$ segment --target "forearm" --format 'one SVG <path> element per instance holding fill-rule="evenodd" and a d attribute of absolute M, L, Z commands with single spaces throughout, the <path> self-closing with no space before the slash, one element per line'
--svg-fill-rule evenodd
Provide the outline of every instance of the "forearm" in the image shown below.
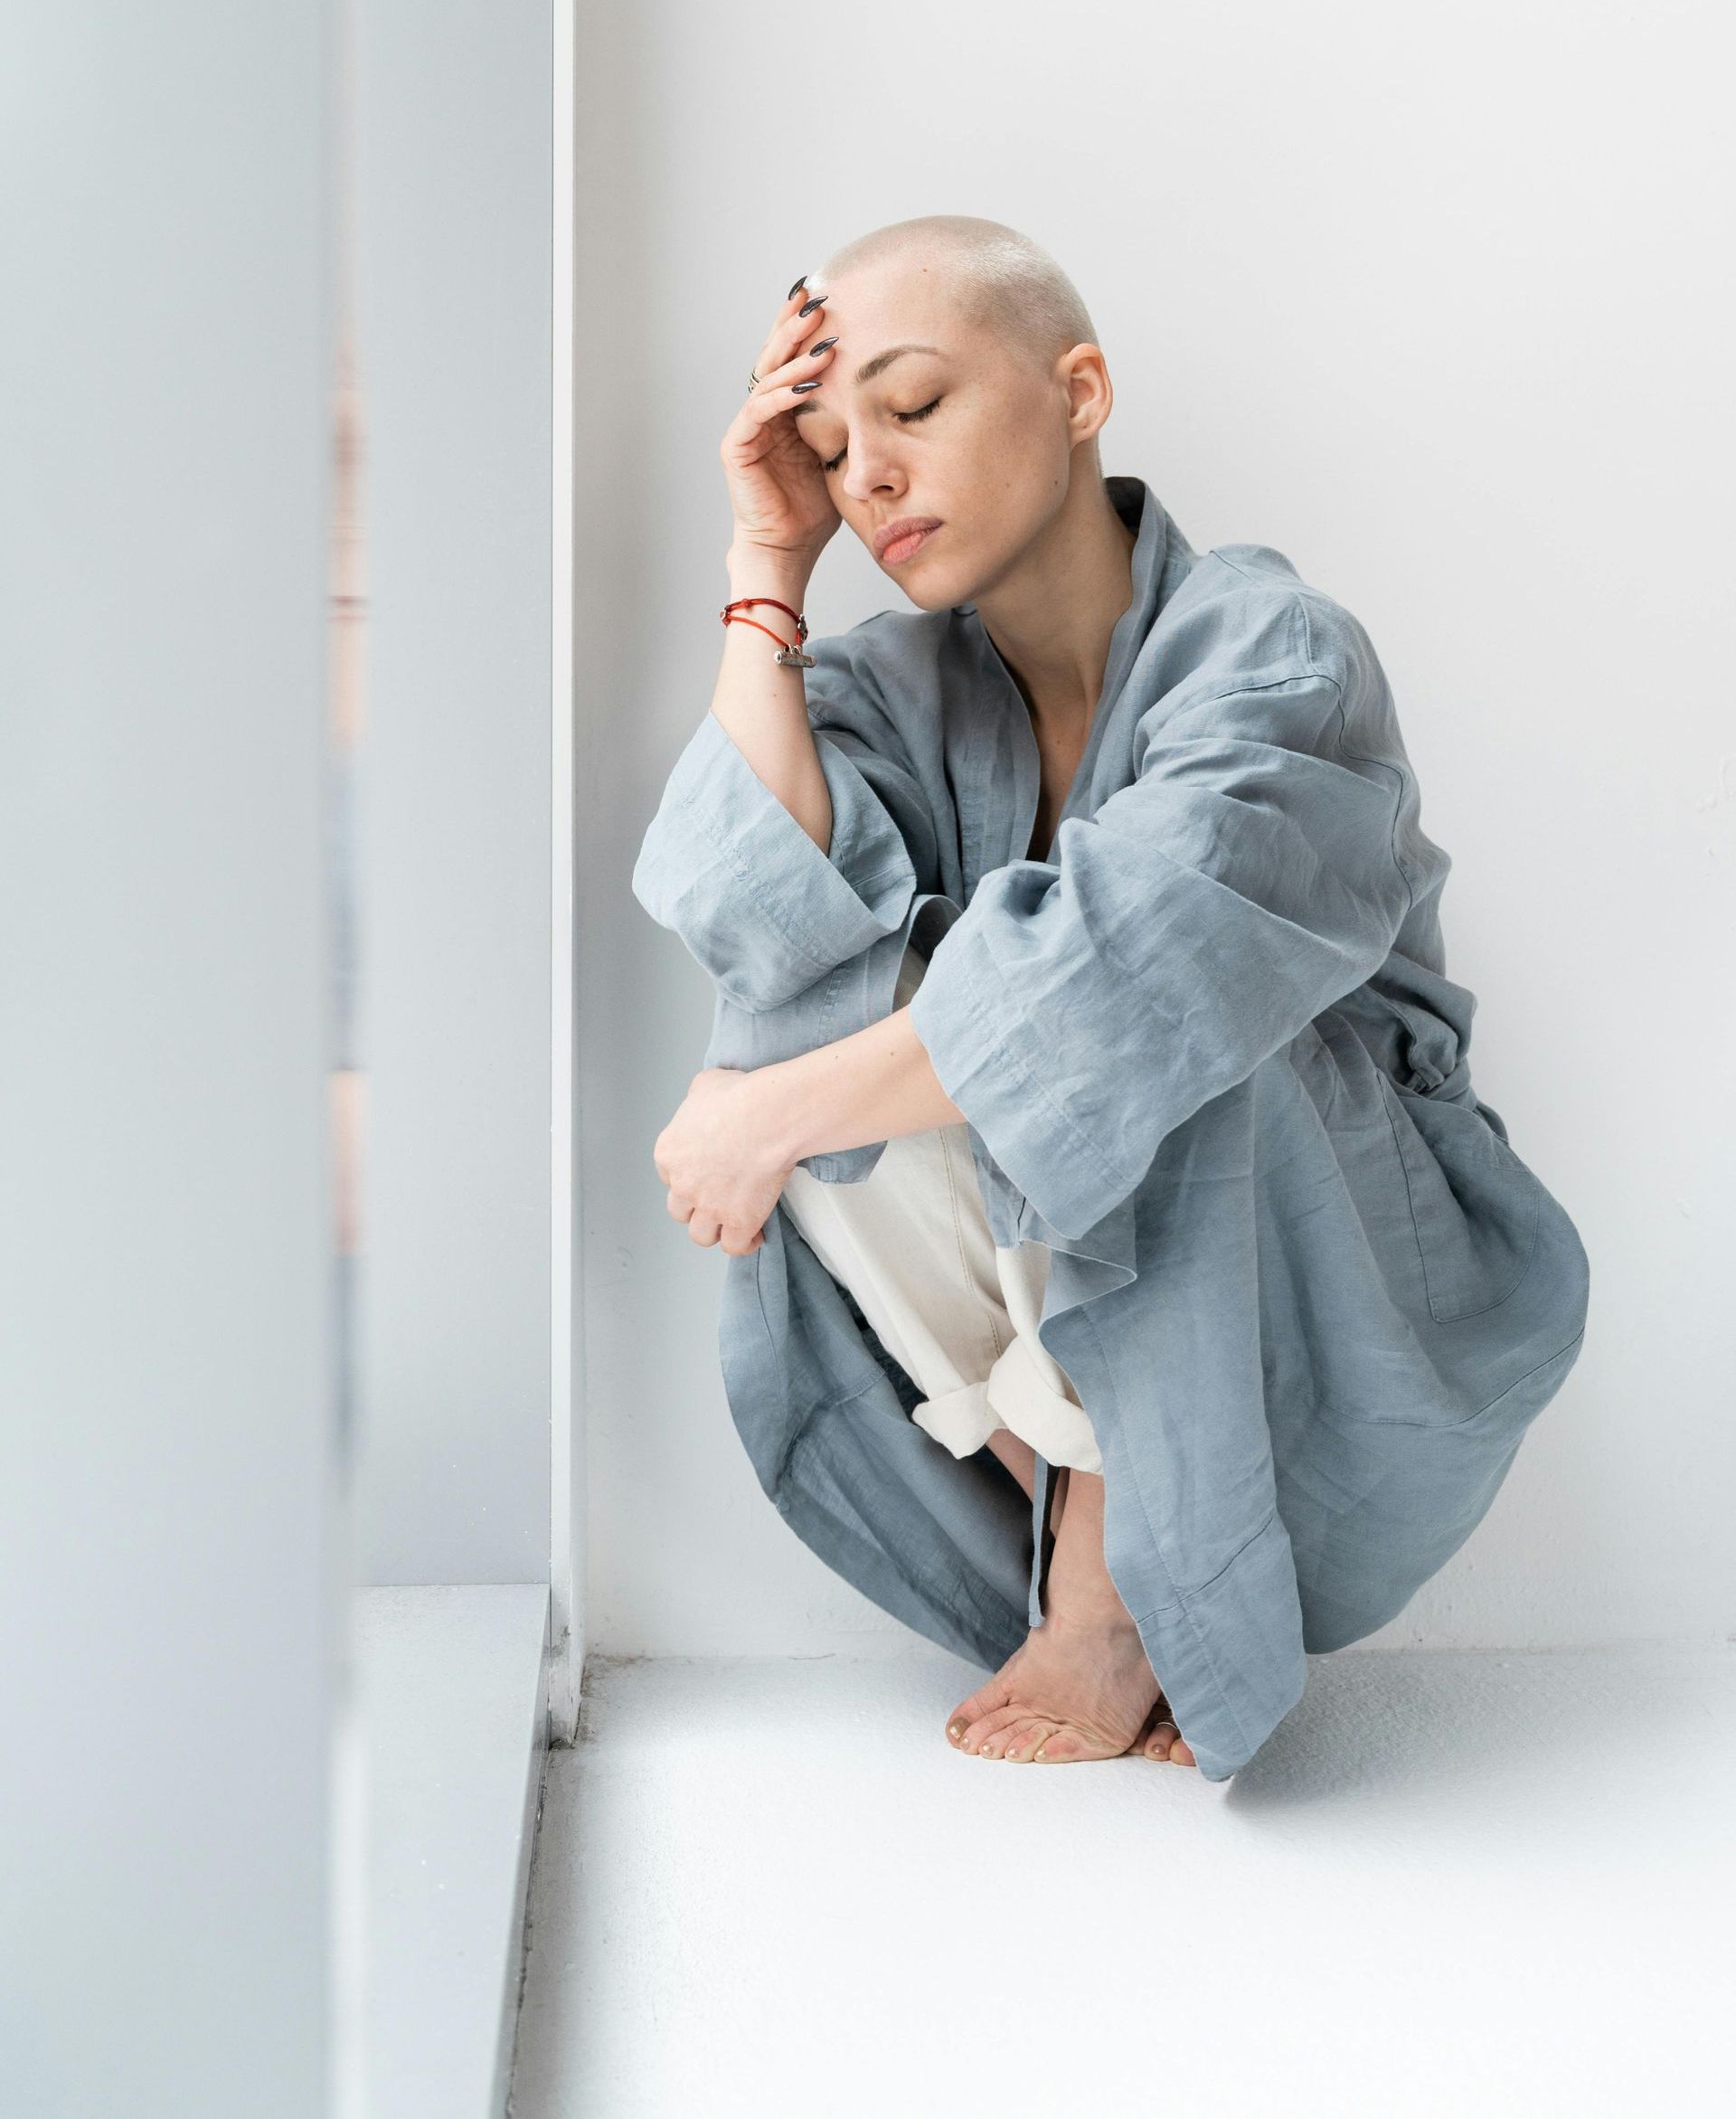
<path fill-rule="evenodd" d="M 754 625 L 732 620 L 725 628 L 722 663 L 711 710 L 761 781 L 790 812 L 823 854 L 829 854 L 833 822 L 830 797 L 807 718 L 803 670 L 777 663 L 775 644 Z M 800 611 L 807 583 L 807 570 L 767 553 L 737 553 L 732 549 L 728 558 L 731 601 L 749 595 L 772 597 Z M 794 623 L 770 603 L 751 606 L 743 615 L 788 640 L 795 636 Z"/>
<path fill-rule="evenodd" d="M 792 1164 L 811 1154 L 837 1151 L 962 1121 L 964 1115 L 942 1089 L 928 1054 L 911 1025 L 908 1004 L 860 1031 L 793 1058 L 755 1070 L 751 1078 L 764 1101 L 765 1121 L 781 1146 L 783 1161 Z"/>

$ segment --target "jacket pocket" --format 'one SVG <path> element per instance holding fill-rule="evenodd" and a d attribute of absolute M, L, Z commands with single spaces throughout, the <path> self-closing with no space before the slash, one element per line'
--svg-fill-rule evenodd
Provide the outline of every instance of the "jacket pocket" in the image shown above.
<path fill-rule="evenodd" d="M 1399 1088 L 1382 1071 L 1379 1076 L 1405 1182 L 1430 1314 L 1439 1323 L 1454 1322 L 1484 1314 L 1508 1301 L 1523 1283 L 1535 1256 L 1542 1197 L 1541 1182 L 1495 1130 L 1471 1106 Z"/>

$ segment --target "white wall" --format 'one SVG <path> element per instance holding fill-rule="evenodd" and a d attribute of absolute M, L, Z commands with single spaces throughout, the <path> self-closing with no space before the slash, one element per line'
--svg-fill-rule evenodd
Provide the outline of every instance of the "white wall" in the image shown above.
<path fill-rule="evenodd" d="M 579 665 L 596 775 L 580 869 L 589 911 L 587 1193 L 595 1644 L 618 1652 L 901 1647 L 910 1639 L 809 1556 L 760 1495 L 730 1424 L 717 1367 L 713 1313 L 724 1261 L 669 1222 L 649 1149 L 697 1066 L 711 1014 L 705 977 L 630 897 L 630 861 L 670 763 L 710 703 L 731 519 L 715 453 L 771 317 L 795 277 L 858 232 L 917 212 L 965 211 L 1008 221 L 1052 248 L 1090 304 L 1118 392 L 1103 463 L 1148 478 L 1196 548 L 1242 539 L 1273 544 L 1365 621 L 1389 671 L 1423 790 L 1425 828 L 1455 858 L 1443 907 L 1450 971 L 1477 993 L 1475 1078 L 1580 1225 L 1594 1270 L 1587 1350 L 1471 1544 L 1382 1639 L 1466 1645 L 1725 1632 L 1736 1621 L 1730 1511 L 1736 1449 L 1722 1339 L 1732 1265 L 1731 840 L 1736 795 L 1722 639 L 1736 554 L 1729 487 L 1729 180 L 1711 8 L 1477 4 L 1443 15 L 1374 4 L 1212 10 L 1119 5 L 1067 17 L 1033 4 L 938 9 L 891 0 L 871 20 L 822 10 L 747 39 L 728 11 L 643 7 L 591 133 L 590 307 L 607 355 L 590 386 L 615 425 L 596 501 L 619 541 L 597 541 L 611 630 Z M 905 601 L 844 533 L 823 559 L 808 604 L 816 633 Z"/>
<path fill-rule="evenodd" d="M 328 2109 L 328 1672 L 335 1667 L 343 1537 L 335 1465 L 325 795 L 328 410 L 332 369 L 329 15 L 322 5 L 242 10 L 204 0 L 71 10 L 45 1 L 10 10 L 0 97 L 0 2108 L 27 2119 L 307 2119 Z"/>

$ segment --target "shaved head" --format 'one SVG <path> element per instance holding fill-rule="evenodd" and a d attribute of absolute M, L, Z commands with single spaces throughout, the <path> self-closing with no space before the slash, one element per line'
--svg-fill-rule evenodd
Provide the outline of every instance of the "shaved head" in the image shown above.
<path fill-rule="evenodd" d="M 1118 579 L 1124 569 L 1131 534 L 1105 487 L 1099 440 L 1114 399 L 1106 358 L 1080 292 L 1048 251 L 1013 227 L 979 217 L 938 214 L 897 221 L 838 247 L 807 280 L 816 315 L 802 328 L 821 337 L 823 368 L 789 406 L 788 429 L 812 454 L 839 516 L 925 610 L 936 610 L 997 592 L 1022 566 L 1037 578 L 1092 551 Z M 931 518 L 934 533 L 897 560 L 886 561 L 876 541 L 901 516 Z"/>
<path fill-rule="evenodd" d="M 888 263 L 919 262 L 940 270 L 967 317 L 990 333 L 1033 367 L 1046 370 L 1058 356 L 1081 342 L 1098 343 L 1090 317 L 1076 288 L 1053 258 L 1033 240 L 999 222 L 970 216 L 937 214 L 909 219 L 870 232 L 833 252 L 816 279 L 823 289 L 843 273 Z"/>

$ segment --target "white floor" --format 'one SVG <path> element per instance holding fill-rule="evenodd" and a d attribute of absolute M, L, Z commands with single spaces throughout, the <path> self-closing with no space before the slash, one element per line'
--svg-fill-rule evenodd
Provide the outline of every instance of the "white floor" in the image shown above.
<path fill-rule="evenodd" d="M 980 1680 L 970 1667 L 921 1643 L 909 1660 L 592 1661 L 580 1745 L 551 1754 L 532 1892 L 530 1953 L 519 2026 L 512 2119 L 854 2119 L 898 2114 L 1186 2114 L 1188 2119 L 1413 2119 L 1413 2115 L 1693 2119 L 1736 2109 L 1730 1909 L 1736 1876 L 1736 1649 L 1486 1655 L 1346 1652 L 1312 1663 L 1308 1695 L 1250 1767 L 1225 1784 L 1142 1760 L 1021 1766 L 962 1757 L 943 1740 L 946 1713 Z"/>

